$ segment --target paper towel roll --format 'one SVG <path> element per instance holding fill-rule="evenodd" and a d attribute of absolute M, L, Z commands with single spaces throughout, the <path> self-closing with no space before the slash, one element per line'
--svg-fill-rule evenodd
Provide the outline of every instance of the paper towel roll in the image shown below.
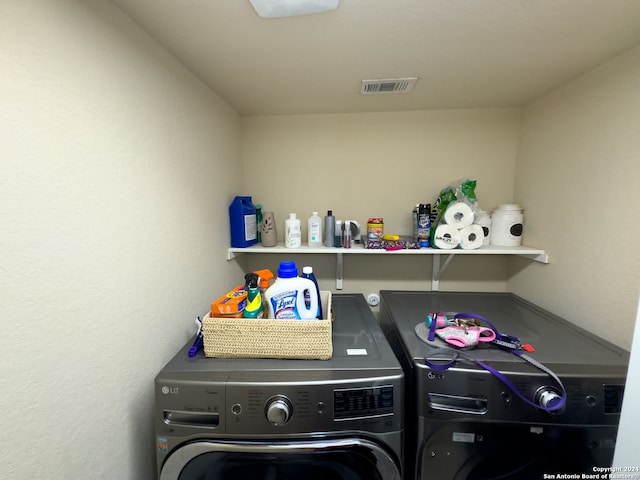
<path fill-rule="evenodd" d="M 437 227 L 434 235 L 435 243 L 435 247 L 442 249 L 453 249 L 457 247 L 460 243 L 461 238 L 460 233 L 458 229 L 450 225 L 442 224 Z"/>
<path fill-rule="evenodd" d="M 484 236 L 483 245 L 490 245 L 492 223 L 490 214 L 483 210 L 478 210 L 474 216 L 474 220 L 476 224 L 480 225 L 483 229 Z"/>
<path fill-rule="evenodd" d="M 469 205 L 463 202 L 452 202 L 447 208 L 444 215 L 444 219 L 445 223 L 458 229 L 461 229 L 472 224 L 474 219 L 474 215 L 473 211 Z"/>
<path fill-rule="evenodd" d="M 477 224 L 473 224 L 460 230 L 459 232 L 461 239 L 460 245 L 462 249 L 475 249 L 480 248 L 483 244 L 484 236 L 483 227 Z"/>

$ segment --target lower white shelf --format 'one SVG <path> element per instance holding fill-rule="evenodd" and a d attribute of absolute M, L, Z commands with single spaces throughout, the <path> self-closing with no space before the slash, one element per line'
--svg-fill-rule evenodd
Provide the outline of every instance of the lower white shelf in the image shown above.
<path fill-rule="evenodd" d="M 405 249 L 388 251 L 383 249 L 367 249 L 362 245 L 356 244 L 351 248 L 319 247 L 313 247 L 303 246 L 299 248 L 286 248 L 282 243 L 274 247 L 266 247 L 259 245 L 244 248 L 230 247 L 227 252 L 227 260 L 232 260 L 239 254 L 323 254 L 336 256 L 336 290 L 343 290 L 343 255 L 359 254 L 374 255 L 433 255 L 432 291 L 437 291 L 439 287 L 439 281 L 442 273 L 456 255 L 518 255 L 540 263 L 549 263 L 549 256 L 541 249 L 525 246 L 506 247 L 490 245 L 473 250 L 455 249 L 447 250 L 430 248 L 414 249 Z M 442 265 L 440 256 L 448 256 Z"/>

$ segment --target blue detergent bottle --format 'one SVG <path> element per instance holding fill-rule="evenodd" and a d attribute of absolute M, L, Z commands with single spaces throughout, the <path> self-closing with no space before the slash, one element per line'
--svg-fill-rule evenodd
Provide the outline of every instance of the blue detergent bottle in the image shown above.
<path fill-rule="evenodd" d="M 229 207 L 230 228 L 231 236 L 231 246 L 242 248 L 251 246 L 257 243 L 257 227 L 256 208 L 252 202 L 252 196 L 236 196 Z"/>

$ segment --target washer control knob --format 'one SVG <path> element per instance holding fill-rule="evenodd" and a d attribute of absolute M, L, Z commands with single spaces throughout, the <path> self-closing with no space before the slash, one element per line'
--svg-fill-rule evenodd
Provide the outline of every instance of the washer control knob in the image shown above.
<path fill-rule="evenodd" d="M 280 396 L 271 397 L 267 402 L 265 410 L 266 419 L 275 426 L 281 426 L 286 424 L 290 420 L 293 409 L 291 403 L 287 397 L 278 395 Z"/>
<path fill-rule="evenodd" d="M 562 399 L 562 397 L 552 387 L 544 386 L 538 389 L 535 396 L 536 401 L 542 408 L 554 410 L 557 409 Z"/>

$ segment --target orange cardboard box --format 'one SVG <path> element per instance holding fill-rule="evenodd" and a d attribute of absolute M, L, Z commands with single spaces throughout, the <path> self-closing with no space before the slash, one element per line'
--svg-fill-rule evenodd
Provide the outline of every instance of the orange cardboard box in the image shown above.
<path fill-rule="evenodd" d="M 242 317 L 244 309 L 245 309 L 247 300 L 247 292 L 242 286 L 238 286 L 211 304 L 211 313 L 212 317 L 221 316 L 225 316 Z"/>

